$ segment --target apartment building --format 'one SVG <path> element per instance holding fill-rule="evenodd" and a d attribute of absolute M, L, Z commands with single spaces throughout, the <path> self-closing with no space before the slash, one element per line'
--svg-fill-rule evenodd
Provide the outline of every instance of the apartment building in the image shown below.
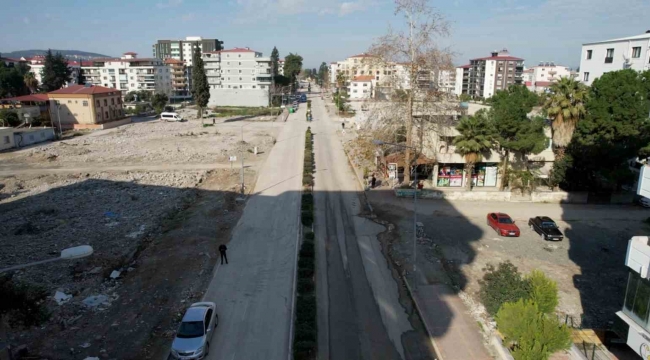
<path fill-rule="evenodd" d="M 456 68 L 456 82 L 461 81 L 460 85 L 455 87 L 456 91 L 461 90 L 457 95 L 466 94 L 474 98 L 488 98 L 494 95 L 496 91 L 507 89 L 510 85 L 522 84 L 523 79 L 524 59 L 511 56 L 506 49 L 499 51 L 493 51 L 489 57 L 471 59 L 469 64 Z"/>
<path fill-rule="evenodd" d="M 371 75 L 363 75 L 359 76 L 356 76 L 351 79 L 350 84 L 348 88 L 349 100 L 363 100 L 370 99 L 373 94 L 373 83 L 372 83 L 375 78 Z"/>
<path fill-rule="evenodd" d="M 588 43 L 582 44 L 580 67 L 579 80 L 589 86 L 598 78 L 607 72 L 625 69 L 633 69 L 637 71 L 642 71 L 650 69 L 650 29 L 646 33 L 639 35 L 616 39 Z"/>
<path fill-rule="evenodd" d="M 170 70 L 171 78 L 171 88 L 170 99 L 181 99 L 188 98 L 191 96 L 189 88 L 189 83 L 186 74 L 186 70 L 183 61 L 171 58 L 163 60 Z"/>
<path fill-rule="evenodd" d="M 264 107 L 269 105 L 270 89 L 272 82 L 271 61 L 270 57 L 263 57 L 261 52 L 254 51 L 249 48 L 236 48 L 232 49 L 209 52 L 204 52 L 202 57 L 210 90 L 210 97 L 209 106 L 235 106 Z"/>
<path fill-rule="evenodd" d="M 540 62 L 539 65 L 527 69 L 522 72 L 522 79 L 527 88 L 531 91 L 539 93 L 546 92 L 553 83 L 564 77 L 571 77 L 571 69 L 565 66 L 555 65 L 555 62 Z"/>
<path fill-rule="evenodd" d="M 30 68 L 30 72 L 34 73 L 34 75 L 39 84 L 42 84 L 42 71 L 44 67 L 45 61 L 45 55 L 37 55 L 31 58 L 22 58 Z M 71 71 L 71 80 L 63 86 L 65 87 L 78 84 L 78 80 L 82 65 L 80 61 L 67 60 L 67 64 Z"/>
<path fill-rule="evenodd" d="M 111 58 L 95 59 L 82 62 L 82 72 L 87 84 L 117 89 L 121 91 L 123 96 L 126 92 L 147 90 L 153 93 L 163 93 L 169 96 L 172 96 L 172 72 L 173 68 L 164 63 L 164 61 L 158 58 L 138 58 L 136 53 L 132 52 L 125 52 L 121 58 Z"/>
<path fill-rule="evenodd" d="M 454 94 L 456 85 L 456 70 L 439 70 L 437 73 L 437 87 L 439 91 L 450 94 Z"/>
<path fill-rule="evenodd" d="M 64 129 L 76 128 L 81 129 L 86 128 L 90 129 L 105 128 L 105 123 L 111 123 L 110 127 L 130 122 L 130 118 L 125 117 L 122 100 L 121 92 L 113 88 L 109 88 L 87 84 L 88 85 L 74 85 L 48 93 L 51 114 L 55 124 L 60 126 Z"/>
<path fill-rule="evenodd" d="M 192 67 L 193 48 L 194 49 L 196 45 L 201 51 L 201 53 L 218 51 L 223 49 L 223 41 L 216 39 L 204 39 L 201 37 L 195 36 L 185 37 L 185 40 L 158 40 L 156 44 L 152 45 L 153 49 L 153 56 L 160 59 L 174 59 L 182 61 L 187 67 Z"/>

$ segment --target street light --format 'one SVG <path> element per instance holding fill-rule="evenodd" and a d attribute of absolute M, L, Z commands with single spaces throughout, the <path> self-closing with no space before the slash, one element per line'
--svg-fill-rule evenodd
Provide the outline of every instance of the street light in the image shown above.
<path fill-rule="evenodd" d="M 74 247 L 65 249 L 61 251 L 60 257 L 19 265 L 3 269 L 0 269 L 0 273 L 10 271 L 17 270 L 28 267 L 57 261 L 62 260 L 71 260 L 83 258 L 89 256 L 93 253 L 93 248 L 88 245 L 82 245 Z"/>
<path fill-rule="evenodd" d="M 417 192 L 418 177 L 417 166 L 417 157 L 415 158 L 416 166 L 414 170 L 415 174 L 415 183 L 413 208 L 413 268 L 413 272 L 414 288 L 417 288 L 417 280 L 416 275 L 417 267 L 416 263 L 417 257 Z M 414 150 L 414 154 L 417 150 L 415 147 L 399 144 L 386 142 L 381 140 L 373 140 L 372 143 L 378 146 L 385 145 L 389 145 L 409 149 Z"/>

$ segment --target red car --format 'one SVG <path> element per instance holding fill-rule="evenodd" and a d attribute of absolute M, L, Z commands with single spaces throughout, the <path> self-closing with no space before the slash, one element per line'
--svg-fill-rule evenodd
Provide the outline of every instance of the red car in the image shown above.
<path fill-rule="evenodd" d="M 487 216 L 487 224 L 495 230 L 499 235 L 503 236 L 507 236 L 520 237 L 520 230 L 510 216 L 504 213 L 489 213 Z"/>

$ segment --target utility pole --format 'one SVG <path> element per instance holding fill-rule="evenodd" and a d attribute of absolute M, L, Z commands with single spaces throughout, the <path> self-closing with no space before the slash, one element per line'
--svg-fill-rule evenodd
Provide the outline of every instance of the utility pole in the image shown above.
<path fill-rule="evenodd" d="M 243 196 L 245 191 L 244 188 L 244 155 L 243 150 L 244 146 L 243 125 L 241 128 L 241 146 L 240 150 L 241 164 L 241 193 Z"/>

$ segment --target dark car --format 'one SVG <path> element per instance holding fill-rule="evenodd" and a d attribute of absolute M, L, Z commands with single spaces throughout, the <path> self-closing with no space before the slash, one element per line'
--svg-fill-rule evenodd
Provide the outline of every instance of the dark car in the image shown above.
<path fill-rule="evenodd" d="M 494 229 L 499 235 L 503 236 L 507 236 L 520 237 L 520 231 L 510 216 L 504 213 L 489 213 L 487 216 L 487 224 Z"/>
<path fill-rule="evenodd" d="M 303 94 L 303 95 L 300 96 L 300 102 L 307 102 L 307 96 Z"/>
<path fill-rule="evenodd" d="M 564 239 L 563 233 L 559 229 L 556 223 L 550 218 L 546 216 L 538 216 L 533 218 L 530 218 L 528 224 L 531 229 L 539 234 L 543 240 L 560 241 Z"/>

